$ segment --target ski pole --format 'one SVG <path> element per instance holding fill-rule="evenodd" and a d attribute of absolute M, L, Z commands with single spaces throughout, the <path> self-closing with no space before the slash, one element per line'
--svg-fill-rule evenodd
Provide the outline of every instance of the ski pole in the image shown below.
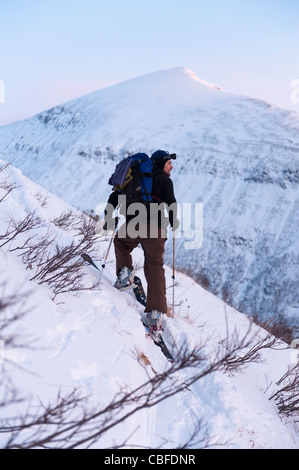
<path fill-rule="evenodd" d="M 115 224 L 113 232 L 110 240 L 104 261 L 102 265 L 101 266 L 102 268 L 99 279 L 97 284 L 101 284 L 100 283 L 104 269 L 105 269 L 111 246 L 116 234 L 118 222 L 118 217 L 116 217 L 115 220 Z"/>
<path fill-rule="evenodd" d="M 172 278 L 173 282 L 172 289 L 172 316 L 174 319 L 174 295 L 175 277 L 175 230 L 173 230 L 173 265 L 173 269 Z"/>

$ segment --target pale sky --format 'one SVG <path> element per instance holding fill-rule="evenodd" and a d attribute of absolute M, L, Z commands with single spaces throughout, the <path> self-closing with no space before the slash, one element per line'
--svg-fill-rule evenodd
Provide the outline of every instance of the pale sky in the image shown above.
<path fill-rule="evenodd" d="M 282 107 L 299 111 L 299 99 L 292 103 L 293 81 L 299 90 L 299 0 L 30 0 L 0 0 L 0 125 L 28 117 L 53 106 L 113 84 L 148 73 L 180 66 L 193 70 L 201 79 L 218 85 L 229 92 L 263 99 Z"/>

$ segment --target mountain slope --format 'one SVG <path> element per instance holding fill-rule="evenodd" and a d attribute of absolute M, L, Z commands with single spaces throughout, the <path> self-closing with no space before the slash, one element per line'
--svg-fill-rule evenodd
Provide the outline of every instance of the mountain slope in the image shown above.
<path fill-rule="evenodd" d="M 8 193 L 0 205 L 0 233 L 5 234 L 10 215 L 17 221 L 34 212 L 44 224 L 32 231 L 21 233 L 0 250 L 2 300 L 16 293 L 26 293 L 26 302 L 18 306 L 27 311 L 25 316 L 17 320 L 18 328 L 13 323 L 13 332 L 20 334 L 16 345 L 6 343 L 1 378 L 1 397 L 6 388 L 5 376 L 9 377 L 10 391 L 14 383 L 19 396 L 26 397 L 25 401 L 2 407 L 2 418 L 27 412 L 29 403 L 31 413 L 41 410 L 41 401 L 46 404 L 53 403 L 58 393 L 62 396 L 67 395 L 75 388 L 80 390 L 80 395 L 88 395 L 88 406 L 93 411 L 104 408 L 113 398 L 139 387 L 150 378 L 163 374 L 169 365 L 157 347 L 145 338 L 139 315 L 142 310 L 130 292 L 120 293 L 111 286 L 114 279 L 114 262 L 112 252 L 100 288 L 79 292 L 75 295 L 66 292 L 59 294 L 53 299 L 53 290 L 49 284 L 30 280 L 37 268 L 36 262 L 26 270 L 24 263 L 24 243 L 28 237 L 34 235 L 31 242 L 50 233 L 55 234 L 62 246 L 75 236 L 70 226 L 57 226 L 57 216 L 72 209 L 66 203 L 23 176 L 19 170 L 9 167 L 1 170 L 1 199 L 7 192 L 8 184 L 15 183 L 16 188 Z M 275 348 L 262 350 L 261 362 L 252 362 L 240 372 L 231 370 L 229 374 L 219 369 L 190 384 L 184 391 L 150 407 L 142 409 L 91 443 L 93 448 L 103 448 L 116 446 L 156 448 L 161 445 L 165 448 L 175 449 L 188 441 L 198 422 L 202 420 L 196 439 L 199 443 L 190 444 L 189 448 L 199 448 L 208 434 L 208 443 L 214 448 L 298 448 L 299 440 L 292 425 L 279 417 L 275 403 L 268 398 L 277 388 L 275 383 L 292 364 L 291 351 L 281 341 Z M 165 319 L 165 338 L 173 337 L 179 351 L 187 345 L 191 349 L 200 350 L 203 344 L 210 361 L 228 333 L 232 338 L 236 328 L 242 336 L 249 324 L 247 318 L 204 290 L 187 276 L 176 273 L 176 317 Z M 192 369 L 174 371 L 163 379 L 162 385 L 156 390 L 157 396 L 179 383 L 186 382 L 193 373 Z M 89 287 L 96 282 L 98 274 L 93 268 L 85 267 L 85 287 Z M 98 263 L 100 263 L 108 242 L 99 239 Z M 80 440 L 90 439 L 92 424 L 79 432 Z M 73 441 L 64 434 L 56 446 L 68 447 Z M 69 412 L 70 418 L 79 418 L 82 402 Z M 30 435 L 30 429 L 15 438 L 19 444 Z M 7 445 L 8 435 L 1 432 L 0 447 Z M 166 268 L 167 284 L 171 285 L 172 269 Z M 261 338 L 266 333 L 255 327 L 255 338 Z M 135 250 L 135 261 L 142 261 L 142 252 Z M 39 425 L 46 435 L 47 426 L 43 420 Z M 24 340 L 31 346 L 28 350 L 20 346 Z M 131 412 L 134 401 L 128 404 Z"/>
<path fill-rule="evenodd" d="M 250 315 L 260 314 L 261 318 L 276 315 L 292 323 L 295 329 L 298 324 L 298 243 L 297 231 L 299 212 L 298 184 L 299 144 L 299 121 L 298 114 L 280 109 L 260 100 L 230 94 L 199 79 L 189 69 L 179 68 L 149 74 L 90 94 L 43 112 L 32 118 L 0 128 L 0 155 L 21 169 L 28 176 L 79 209 L 94 209 L 106 200 L 110 190 L 106 182 L 119 159 L 131 152 L 144 151 L 149 153 L 161 147 L 179 154 L 172 174 L 178 202 L 193 204 L 201 201 L 204 206 L 204 231 L 203 246 L 194 250 L 186 250 L 183 237 L 177 244 L 177 267 L 186 270 L 212 292 L 223 298 L 230 294 L 230 303 Z M 171 260 L 171 249 L 167 248 L 166 259 Z"/>

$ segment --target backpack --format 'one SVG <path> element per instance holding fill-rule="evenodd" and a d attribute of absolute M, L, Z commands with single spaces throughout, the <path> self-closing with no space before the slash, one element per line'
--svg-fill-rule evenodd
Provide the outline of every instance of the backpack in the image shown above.
<path fill-rule="evenodd" d="M 137 153 L 124 159 L 119 163 L 117 165 L 114 172 L 109 179 L 108 184 L 113 186 L 113 190 L 125 195 L 129 198 L 129 203 L 136 202 L 152 202 L 153 168 L 153 162 L 147 154 L 143 153 Z"/>

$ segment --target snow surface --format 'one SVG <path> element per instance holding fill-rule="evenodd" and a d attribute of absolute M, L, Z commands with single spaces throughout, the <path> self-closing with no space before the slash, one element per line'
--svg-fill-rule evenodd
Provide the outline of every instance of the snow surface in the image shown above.
<path fill-rule="evenodd" d="M 5 360 L 2 365 L 22 396 L 26 397 L 25 409 L 29 402 L 39 407 L 39 399 L 46 403 L 54 400 L 58 392 L 68 393 L 75 387 L 90 395 L 89 406 L 100 406 L 110 401 L 122 387 L 133 389 L 155 374 L 168 368 L 169 364 L 156 346 L 146 338 L 138 314 L 143 311 L 130 292 L 120 293 L 111 286 L 114 280 L 114 256 L 112 251 L 103 276 L 100 290 L 83 291 L 75 296 L 70 294 L 60 294 L 53 301 L 53 294 L 46 284 L 39 285 L 30 279 L 34 270 L 26 270 L 18 251 L 10 251 L 26 241 L 21 234 L 16 241 L 0 249 L 0 284 L 3 296 L 20 292 L 30 292 L 26 302 L 27 315 L 20 321 L 19 331 L 22 337 L 34 338 L 34 350 L 5 348 Z M 189 389 L 147 410 L 143 410 L 106 434 L 92 447 L 103 448 L 122 443 L 128 438 L 127 445 L 132 448 L 141 447 L 175 449 L 188 439 L 199 416 L 207 427 L 214 448 L 255 449 L 298 448 L 299 438 L 292 424 L 279 416 L 274 402 L 269 400 L 269 396 L 276 388 L 276 382 L 292 364 L 290 348 L 280 342 L 280 348 L 263 350 L 263 363 L 254 363 L 241 372 L 235 372 L 229 375 L 219 371 L 208 375 L 192 385 Z M 207 347 L 210 355 L 227 333 L 227 324 L 231 334 L 236 327 L 241 332 L 246 331 L 249 323 L 247 317 L 227 305 L 221 300 L 206 291 L 190 278 L 176 272 L 178 285 L 175 289 L 175 318 L 166 318 L 165 335 L 167 341 L 172 336 L 179 349 L 187 343 L 190 348 L 199 346 L 208 338 Z M 32 210 L 48 225 L 35 233 L 42 236 L 50 226 L 63 243 L 71 238 L 70 231 L 59 229 L 53 224 L 53 219 L 70 208 L 68 204 L 28 179 L 16 168 L 10 166 L 0 173 L 1 180 L 15 182 L 17 187 L 0 203 L 0 233 L 6 232 L 9 215 L 20 221 Z M 98 280 L 98 272 L 89 266 L 85 268 L 85 284 L 89 286 Z M 22 403 L 9 410 L 2 410 L 2 417 L 24 411 Z M 100 241 L 97 260 L 100 264 L 108 242 Z M 167 378 L 165 387 L 182 379 L 182 373 L 177 372 L 176 376 Z M 166 267 L 167 285 L 171 286 L 172 268 Z M 136 353 L 147 356 L 148 366 L 136 359 Z M 142 260 L 142 252 L 138 249 L 134 253 L 136 262 Z M 257 327 L 256 337 L 262 337 L 264 331 Z M 0 445 L 5 446 L 5 437 L 1 433 Z M 146 285 L 142 270 L 138 273 Z M 6 193 L 1 184 L 0 196 Z M 43 195 L 48 196 L 45 205 Z M 171 304 L 171 288 L 168 300 Z"/>
<path fill-rule="evenodd" d="M 192 273 L 192 277 L 207 286 L 211 292 L 223 298 L 228 291 L 235 307 L 250 315 L 259 313 L 263 318 L 278 314 L 298 329 L 298 312 L 299 240 L 298 236 L 299 206 L 298 188 L 299 148 L 299 115 L 253 98 L 231 94 L 198 78 L 193 72 L 183 67 L 150 74 L 106 88 L 45 111 L 29 119 L 0 127 L 0 156 L 22 170 L 23 173 L 73 206 L 82 210 L 94 209 L 107 200 L 109 189 L 107 182 L 117 162 L 129 153 L 141 151 L 149 153 L 160 148 L 178 153 L 172 174 L 177 201 L 191 203 L 202 202 L 204 206 L 204 244 L 198 250 L 184 250 L 184 240 L 177 244 L 177 266 Z M 166 260 L 171 261 L 171 247 L 166 250 Z"/>

